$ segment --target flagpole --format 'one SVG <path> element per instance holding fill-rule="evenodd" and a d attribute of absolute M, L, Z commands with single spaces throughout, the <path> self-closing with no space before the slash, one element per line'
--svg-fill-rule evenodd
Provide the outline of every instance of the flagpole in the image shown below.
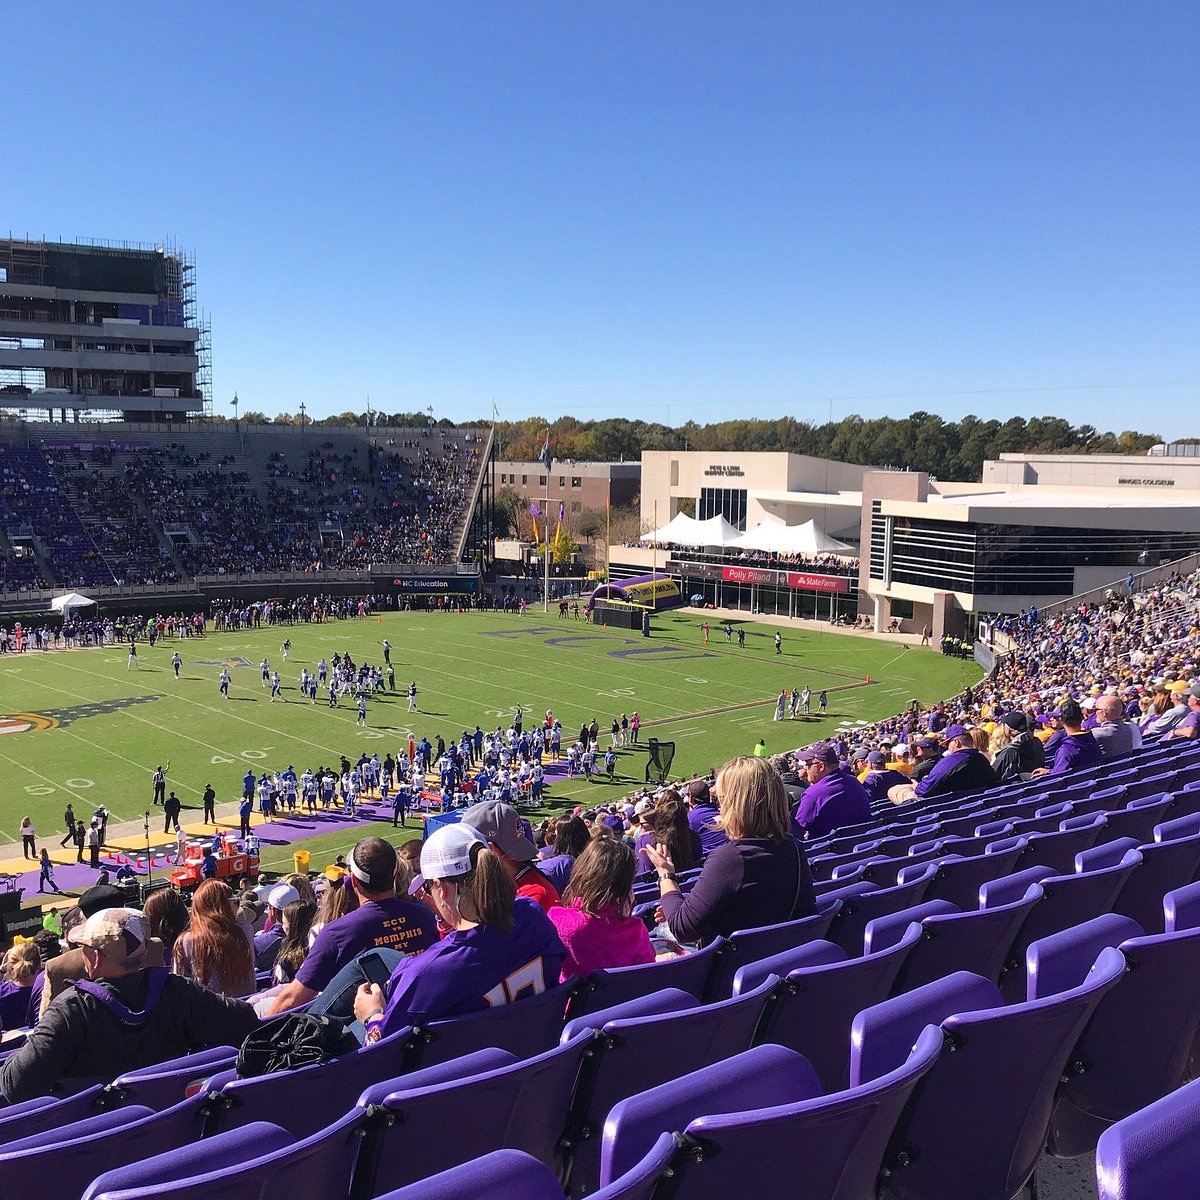
<path fill-rule="evenodd" d="M 546 510 L 546 520 L 544 558 L 544 612 L 548 614 L 549 608 L 550 547 L 550 542 L 548 526 L 549 516 L 548 516 L 550 500 L 549 495 L 549 474 L 547 470 L 547 494 L 545 498 Z"/>
<path fill-rule="evenodd" d="M 611 496 L 606 498 L 606 559 L 605 584 L 610 583 L 611 567 Z"/>

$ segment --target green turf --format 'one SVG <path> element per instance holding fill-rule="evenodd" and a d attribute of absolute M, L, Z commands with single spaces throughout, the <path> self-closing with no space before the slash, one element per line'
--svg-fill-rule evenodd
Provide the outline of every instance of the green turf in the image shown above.
<path fill-rule="evenodd" d="M 530 611 L 529 615 L 409 613 L 370 619 L 222 634 L 140 648 L 141 672 L 128 671 L 123 646 L 64 653 L 9 655 L 0 660 L 0 715 L 35 714 L 58 723 L 54 728 L 0 736 L 0 768 L 6 782 L 0 842 L 14 840 L 21 817 L 30 813 L 43 834 L 59 826 L 67 799 L 87 808 L 103 800 L 120 820 L 131 819 L 148 807 L 155 764 L 171 759 L 170 783 L 187 807 L 197 807 L 206 782 L 212 781 L 221 802 L 237 797 L 245 767 L 335 764 L 340 754 L 395 750 L 408 733 L 451 736 L 465 728 L 506 726 L 518 702 L 532 721 L 553 709 L 569 734 L 594 717 L 605 730 L 614 716 L 637 709 L 653 735 L 677 743 L 673 775 L 706 770 L 734 754 L 748 752 L 761 734 L 771 753 L 810 742 L 847 720 L 872 720 L 897 711 L 912 695 L 928 703 L 952 694 L 980 678 L 975 664 L 881 640 L 785 628 L 782 656 L 774 654 L 772 625 L 747 622 L 746 649 L 740 650 L 714 624 L 710 646 L 703 645 L 699 617 L 680 614 L 657 619 L 653 639 Z M 299 670 L 339 650 L 378 663 L 384 636 L 391 640 L 398 692 L 370 705 L 368 730 L 358 730 L 353 702 L 331 712 L 322 696 L 314 708 L 297 696 Z M 781 687 L 805 686 L 830 689 L 830 715 L 821 721 L 774 723 L 772 700 Z M 576 781 L 553 788 L 555 801 L 614 798 L 644 777 L 646 754 L 633 750 L 621 753 L 616 785 Z M 287 702 L 270 704 L 257 665 L 265 655 L 282 675 Z M 216 688 L 221 662 L 251 664 L 231 666 L 232 698 L 225 702 Z M 412 677 L 419 684 L 419 712 L 409 717 L 403 691 Z M 175 680 L 169 661 L 177 644 L 184 660 L 183 679 Z M 285 635 L 292 639 L 292 656 L 285 665 L 279 649 Z"/>

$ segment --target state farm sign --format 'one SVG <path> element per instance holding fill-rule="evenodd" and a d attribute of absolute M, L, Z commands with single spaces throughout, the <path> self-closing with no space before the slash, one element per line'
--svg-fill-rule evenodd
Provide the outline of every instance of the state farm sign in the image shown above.
<path fill-rule="evenodd" d="M 725 566 L 722 571 L 722 578 L 725 582 L 761 585 L 773 585 L 777 582 L 778 572 L 774 570 L 769 570 L 743 567 Z"/>
<path fill-rule="evenodd" d="M 797 572 L 786 572 L 786 583 L 792 588 L 836 593 L 849 592 L 850 582 L 847 578 Z"/>

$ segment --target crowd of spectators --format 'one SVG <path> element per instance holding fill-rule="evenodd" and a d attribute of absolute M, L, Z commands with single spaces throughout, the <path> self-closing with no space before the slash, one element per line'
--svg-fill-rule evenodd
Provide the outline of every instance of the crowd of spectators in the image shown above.
<path fill-rule="evenodd" d="M 453 562 L 479 468 L 479 446 L 473 435 L 434 429 L 414 438 L 342 447 L 331 440 L 296 453 L 274 448 L 262 462 L 249 453 L 214 454 L 182 441 L 163 444 L 80 443 L 35 448 L 0 447 L 0 502 L 9 536 L 36 538 L 52 577 L 41 570 L 36 560 L 0 543 L 0 591 L 59 585 L 73 587 L 172 584 L 186 575 L 366 569 L 373 563 Z"/>

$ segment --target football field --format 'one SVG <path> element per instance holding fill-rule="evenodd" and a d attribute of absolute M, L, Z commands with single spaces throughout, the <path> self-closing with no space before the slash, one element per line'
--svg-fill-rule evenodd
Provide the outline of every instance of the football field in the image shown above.
<path fill-rule="evenodd" d="M 130 670 L 124 646 L 64 652 L 10 654 L 0 659 L 0 770 L 5 781 L 0 816 L 0 843 L 15 841 L 21 817 L 31 815 L 43 837 L 58 828 L 68 799 L 82 816 L 104 802 L 117 822 L 134 819 L 151 806 L 153 771 L 170 760 L 169 783 L 194 819 L 205 784 L 211 782 L 221 803 L 237 798 L 244 770 L 336 766 L 340 755 L 394 751 L 412 734 L 450 740 L 464 729 L 507 727 L 518 703 L 531 724 L 551 710 L 564 723 L 564 743 L 594 717 L 603 731 L 602 749 L 613 717 L 638 710 L 643 722 L 642 742 L 652 735 L 677 746 L 671 775 L 684 777 L 750 750 L 761 735 L 772 753 L 808 743 L 847 723 L 869 721 L 896 712 L 913 696 L 927 703 L 951 695 L 981 677 L 975 664 L 880 639 L 784 628 L 782 654 L 775 654 L 773 625 L 747 621 L 744 649 L 713 623 L 708 646 L 694 613 L 657 617 L 652 638 L 558 618 L 556 610 L 518 615 L 426 612 L 225 633 L 139 646 L 140 670 Z M 367 728 L 358 728 L 352 697 L 333 710 L 322 692 L 313 706 L 298 691 L 300 669 L 347 651 L 355 662 L 383 663 L 382 639 L 390 640 L 397 691 L 370 701 Z M 621 751 L 615 782 L 553 781 L 550 806 L 617 799 L 644 778 L 648 758 L 643 747 Z M 807 686 L 813 690 L 813 716 L 806 721 L 772 721 L 778 690 Z M 271 703 L 258 666 L 265 656 L 284 681 L 284 700 Z M 412 679 L 418 686 L 418 712 L 407 713 L 406 688 Z M 221 667 L 229 668 L 232 684 L 228 701 L 217 690 Z M 829 691 L 828 716 L 815 717 L 819 690 Z M 170 658 L 177 648 L 184 660 L 180 679 L 175 678 Z M 280 653 L 284 637 L 292 639 L 288 661 Z"/>

